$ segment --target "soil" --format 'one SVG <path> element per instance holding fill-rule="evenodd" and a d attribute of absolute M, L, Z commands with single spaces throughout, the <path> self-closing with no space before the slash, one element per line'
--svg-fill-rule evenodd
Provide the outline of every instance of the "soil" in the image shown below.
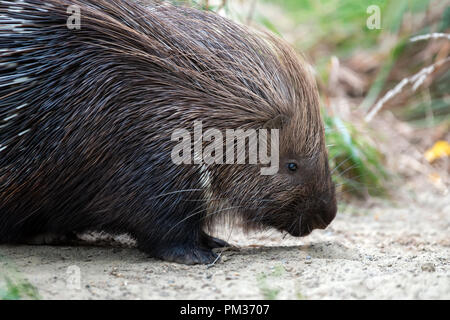
<path fill-rule="evenodd" d="M 115 238 L 98 235 L 84 235 L 84 246 L 0 246 L 0 256 L 17 270 L 25 278 L 38 289 L 40 297 L 44 299 L 450 299 L 449 250 L 450 198 L 433 188 L 415 189 L 405 185 L 401 195 L 396 196 L 396 200 L 374 199 L 365 202 L 342 205 L 335 220 L 326 230 L 317 230 L 305 238 L 283 237 L 282 233 L 272 232 L 244 234 L 238 230 L 226 231 L 221 236 L 240 249 L 221 252 L 221 260 L 211 266 L 200 265 L 188 266 L 156 260 L 137 250 L 130 239 L 124 236 Z"/>

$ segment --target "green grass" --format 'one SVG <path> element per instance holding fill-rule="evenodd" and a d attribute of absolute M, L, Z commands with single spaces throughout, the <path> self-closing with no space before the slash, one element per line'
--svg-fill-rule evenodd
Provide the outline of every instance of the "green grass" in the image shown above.
<path fill-rule="evenodd" d="M 208 1 L 200 0 L 169 0 L 172 4 L 176 5 L 180 5 L 192 7 L 202 10 L 217 11 L 220 7 L 222 5 L 213 5 L 206 2 Z"/>
<path fill-rule="evenodd" d="M 381 153 L 365 138 L 363 133 L 356 129 L 352 124 L 343 122 L 339 117 L 330 115 L 324 113 L 326 140 L 329 151 L 330 166 L 333 173 L 333 178 L 339 189 L 349 194 L 361 197 L 368 195 L 380 196 L 386 193 L 385 183 L 389 175 L 383 165 L 383 159 Z"/>
<path fill-rule="evenodd" d="M 264 0 L 264 2 L 279 5 L 289 17 L 304 28 L 310 28 L 306 39 L 302 39 L 303 51 L 319 44 L 324 44 L 331 45 L 336 49 L 332 54 L 340 56 L 346 53 L 350 53 L 355 49 L 363 47 L 377 50 L 376 44 L 385 33 L 396 33 L 400 30 L 403 17 L 407 12 L 412 13 L 424 12 L 428 6 L 429 0 L 397 0 L 393 1 L 381 0 L 361 0 L 357 1 L 351 0 Z M 370 30 L 366 26 L 366 21 L 369 16 L 366 9 L 372 5 L 376 5 L 380 8 L 381 18 L 381 29 Z"/>
<path fill-rule="evenodd" d="M 431 127 L 439 125 L 445 125 L 450 126 L 450 104 L 449 100 L 450 84 L 450 71 L 443 73 L 440 77 L 436 77 L 434 81 L 428 89 L 421 92 L 419 91 L 411 101 L 411 102 L 402 108 L 394 110 L 394 114 L 399 118 L 417 127 Z"/>
<path fill-rule="evenodd" d="M 286 271 L 283 266 L 279 265 L 274 267 L 272 272 L 267 274 L 268 273 L 262 273 L 257 276 L 257 280 L 258 286 L 262 295 L 264 300 L 276 300 L 282 288 L 272 284 L 276 282 L 277 278 L 281 277 Z"/>
<path fill-rule="evenodd" d="M 417 61 L 410 61 L 412 53 L 416 53 L 415 48 L 425 48 L 426 42 L 413 44 L 409 43 L 409 38 L 417 34 L 423 34 L 431 32 L 449 32 L 450 26 L 450 5 L 446 6 L 440 18 L 420 28 L 412 27 L 413 23 L 424 21 L 424 17 L 429 9 L 442 2 L 438 0 L 397 0 L 393 1 L 381 0 L 263 0 L 267 3 L 277 4 L 284 9 L 285 15 L 294 21 L 296 25 L 301 26 L 302 34 L 295 45 L 312 59 L 323 83 L 327 83 L 331 56 L 336 56 L 342 61 L 352 56 L 354 52 L 363 50 L 378 55 L 380 63 L 369 89 L 360 105 L 361 109 L 366 111 L 375 104 L 382 94 L 399 82 L 401 78 L 395 77 L 395 71 L 399 71 L 398 62 L 408 61 L 407 66 L 402 65 L 399 74 L 404 75 L 406 67 L 410 76 L 431 62 Z M 407 104 L 407 110 L 401 110 L 396 114 L 405 121 L 411 120 L 419 126 L 432 126 L 442 123 L 450 113 L 450 106 L 447 95 L 450 89 L 448 79 L 435 80 L 446 88 L 443 90 L 431 90 L 430 102 L 424 103 L 424 98 L 419 95 L 412 95 Z M 371 30 L 366 27 L 366 20 L 369 15 L 366 11 L 370 5 L 378 5 L 381 13 L 381 30 Z M 387 39 L 397 39 L 393 49 L 388 52 L 382 51 Z M 435 115 L 434 119 L 430 121 L 430 114 Z M 447 101 L 444 106 L 443 100 Z"/>
<path fill-rule="evenodd" d="M 37 289 L 31 284 L 27 280 L 21 279 L 13 279 L 7 276 L 4 276 L 4 287 L 0 286 L 0 300 L 10 300 L 33 299 L 39 299 L 39 295 Z"/>
<path fill-rule="evenodd" d="M 10 300 L 33 299 L 40 299 L 38 291 L 34 286 L 17 271 L 17 267 L 14 266 L 8 261 L 4 257 L 0 256 L 0 300 Z"/>
<path fill-rule="evenodd" d="M 264 0 L 268 3 L 277 4 L 284 9 L 287 15 L 297 23 L 308 30 L 308 31 L 298 44 L 302 49 L 307 51 L 323 43 L 332 45 L 336 51 L 334 51 L 334 55 L 340 55 L 352 50 L 356 47 L 364 47 L 371 46 L 381 31 L 382 30 L 370 30 L 366 28 L 366 20 L 368 16 L 366 12 L 368 6 L 373 5 L 378 5 L 383 13 L 386 6 L 386 1 L 380 0 L 365 0 L 361 1 L 345 0 Z"/>

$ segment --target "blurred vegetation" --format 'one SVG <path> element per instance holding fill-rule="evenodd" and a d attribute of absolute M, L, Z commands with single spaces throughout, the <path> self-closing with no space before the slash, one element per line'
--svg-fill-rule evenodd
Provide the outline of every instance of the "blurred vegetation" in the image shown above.
<path fill-rule="evenodd" d="M 14 267 L 3 258 L 0 255 L 0 300 L 8 300 L 35 299 L 39 299 L 40 297 L 37 289 L 27 280 L 22 277 L 15 267 Z"/>
<path fill-rule="evenodd" d="M 286 271 L 282 265 L 278 265 L 271 268 L 271 272 L 267 273 L 263 272 L 257 275 L 257 283 L 259 288 L 264 300 L 273 300 L 277 299 L 282 289 L 277 283 L 277 279 L 284 275 Z"/>
<path fill-rule="evenodd" d="M 333 178 L 339 190 L 345 193 L 361 197 L 369 195 L 385 195 L 386 189 L 384 186 L 384 182 L 389 176 L 382 163 L 383 158 L 380 152 L 366 139 L 360 133 L 354 126 L 349 123 L 345 123 L 337 116 L 330 116 L 325 111 L 324 115 L 326 139 L 329 151 L 330 165 L 333 171 Z"/>
<path fill-rule="evenodd" d="M 40 299 L 36 288 L 27 281 L 22 280 L 18 281 L 18 279 L 14 280 L 8 277 L 4 277 L 5 284 L 5 288 L 0 288 L 0 300 L 9 300 L 32 299 Z"/>
<path fill-rule="evenodd" d="M 445 39 L 410 42 L 411 36 L 436 32 L 450 32 L 450 1 L 446 0 L 298 0 L 216 0 L 175 0 L 176 3 L 214 11 L 245 24 L 265 28 L 281 36 L 306 55 L 317 71 L 316 76 L 323 101 L 323 113 L 326 126 L 326 136 L 329 147 L 330 160 L 336 182 L 345 193 L 353 195 L 380 195 L 386 193 L 386 180 L 389 175 L 383 164 L 383 156 L 377 148 L 368 125 L 363 120 L 364 116 L 384 94 L 398 83 L 439 59 L 447 57 L 450 51 L 450 41 Z M 408 89 L 402 92 L 386 106 L 397 118 L 417 127 L 426 128 L 443 126 L 450 129 L 450 74 L 447 65 L 433 74 L 421 89 L 414 92 Z M 372 4 L 380 7 L 381 29 L 369 29 L 365 23 L 372 12 L 367 11 Z M 348 105 L 347 110 L 340 108 L 341 104 Z"/>

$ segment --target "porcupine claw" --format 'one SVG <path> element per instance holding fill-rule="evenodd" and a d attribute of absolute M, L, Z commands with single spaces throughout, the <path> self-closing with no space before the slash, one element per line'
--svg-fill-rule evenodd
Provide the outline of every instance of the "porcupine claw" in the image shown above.
<path fill-rule="evenodd" d="M 230 244 L 223 240 L 210 236 L 204 232 L 203 231 L 201 235 L 202 239 L 202 244 L 207 247 L 212 248 L 210 249 L 221 248 L 232 247 Z"/>

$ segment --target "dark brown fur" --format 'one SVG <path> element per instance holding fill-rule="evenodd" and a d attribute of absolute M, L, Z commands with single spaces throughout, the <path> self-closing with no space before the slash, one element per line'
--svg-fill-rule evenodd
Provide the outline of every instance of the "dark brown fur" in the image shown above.
<path fill-rule="evenodd" d="M 24 4 L 0 1 L 0 24 L 13 23 L 19 26 L 0 29 L 0 243 L 21 242 L 42 233 L 64 234 L 94 230 L 132 234 L 140 248 L 155 257 L 185 263 L 209 263 L 217 257 L 210 249 L 227 244 L 206 234 L 217 216 L 239 216 L 247 229 L 273 227 L 298 236 L 309 234 L 314 228 L 324 228 L 336 215 L 336 202 L 328 165 L 316 86 L 307 66 L 287 44 L 271 35 L 255 32 L 212 13 L 164 5 L 151 5 L 145 8 L 131 1 L 109 0 L 25 0 Z M 204 128 L 259 129 L 281 116 L 285 120 L 280 127 L 280 171 L 272 176 L 261 176 L 258 165 L 216 165 L 208 167 L 206 173 L 197 165 L 173 165 L 170 156 L 174 143 L 169 139 L 174 128 L 191 128 L 194 120 L 202 121 Z M 71 3 L 81 6 L 81 30 L 66 29 L 67 8 Z M 299 172 L 288 172 L 286 162 L 298 162 Z"/>

